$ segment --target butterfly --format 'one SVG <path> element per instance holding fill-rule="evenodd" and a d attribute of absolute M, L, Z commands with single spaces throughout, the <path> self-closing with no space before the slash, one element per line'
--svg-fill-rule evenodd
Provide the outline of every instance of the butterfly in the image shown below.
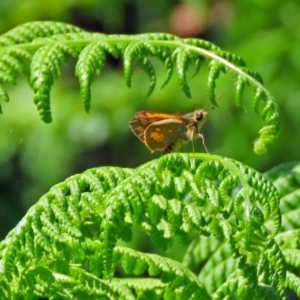
<path fill-rule="evenodd" d="M 132 131 L 147 147 L 152 152 L 159 150 L 163 150 L 164 154 L 174 151 L 179 146 L 189 140 L 193 142 L 195 140 L 201 138 L 206 151 L 208 154 L 203 135 L 199 133 L 208 116 L 207 110 L 201 109 L 203 110 L 197 110 L 191 113 L 185 114 L 171 114 L 147 111 L 141 111 L 135 114 L 135 118 L 131 119 L 129 123 Z M 194 150 L 194 144 L 193 146 L 193 152 Z"/>

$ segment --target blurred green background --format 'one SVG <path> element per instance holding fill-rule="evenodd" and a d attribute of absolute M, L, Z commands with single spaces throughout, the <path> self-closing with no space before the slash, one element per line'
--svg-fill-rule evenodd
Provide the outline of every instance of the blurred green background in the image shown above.
<path fill-rule="evenodd" d="M 257 156 L 253 151 L 253 143 L 261 126 L 261 120 L 251 109 L 253 93 L 250 88 L 245 90 L 244 100 L 247 110 L 246 114 L 236 108 L 234 102 L 233 74 L 227 74 L 219 79 L 216 93 L 221 96 L 218 109 L 210 110 L 209 119 L 203 128 L 207 146 L 211 153 L 230 157 L 241 161 L 263 172 L 280 163 L 299 159 L 299 127 L 300 95 L 299 80 L 300 58 L 300 0 L 288 1 L 275 0 L 243 1 L 222 1 L 118 0 L 84 0 L 80 1 L 54 0 L 50 1 L 38 0 L 1 0 L 0 5 L 0 30 L 1 34 L 22 23 L 39 20 L 53 20 L 71 23 L 87 30 L 108 33 L 121 33 L 168 32 L 184 37 L 199 37 L 215 43 L 224 49 L 240 55 L 249 66 L 262 74 L 266 86 L 274 96 L 282 112 L 282 132 L 280 137 L 264 156 Z M 23 78 L 19 79 L 17 86 L 8 88 L 12 101 L 3 105 L 3 114 L 0 118 L 0 234 L 1 240 L 12 229 L 32 205 L 55 184 L 72 175 L 93 167 L 110 165 L 125 167 L 135 167 L 160 155 L 151 153 L 130 131 L 128 122 L 137 111 L 145 109 L 166 112 L 188 112 L 198 108 L 211 107 L 206 94 L 207 71 L 205 67 L 194 78 L 192 70 L 188 76 L 193 98 L 189 101 L 179 89 L 176 77 L 163 89 L 158 88 L 164 82 L 165 71 L 161 63 L 155 63 L 158 79 L 157 88 L 149 98 L 145 98 L 148 86 L 148 78 L 138 67 L 134 73 L 131 90 L 127 88 L 123 78 L 121 62 L 109 60 L 92 87 L 92 104 L 90 113 L 86 114 L 79 99 L 79 88 L 74 73 L 74 62 L 70 61 L 65 67 L 51 94 L 53 119 L 52 124 L 45 124 L 40 120 L 32 99 L 32 92 Z M 197 151 L 204 151 L 200 141 L 196 146 Z M 185 150 L 191 151 L 191 144 Z"/>

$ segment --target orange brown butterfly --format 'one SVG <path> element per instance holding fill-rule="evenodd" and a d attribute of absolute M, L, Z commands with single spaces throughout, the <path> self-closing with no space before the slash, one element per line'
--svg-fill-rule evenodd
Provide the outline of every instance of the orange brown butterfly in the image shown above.
<path fill-rule="evenodd" d="M 197 110 L 191 113 L 185 114 L 170 114 L 147 111 L 139 111 L 132 120 L 130 120 L 129 124 L 133 132 L 147 147 L 152 152 L 159 150 L 163 150 L 165 154 L 174 151 L 179 146 L 189 140 L 193 142 L 195 140 L 201 138 L 206 152 L 208 153 L 203 136 L 200 131 L 208 116 L 207 110 L 201 109 L 203 110 Z M 193 152 L 194 150 L 194 144 L 193 146 Z"/>

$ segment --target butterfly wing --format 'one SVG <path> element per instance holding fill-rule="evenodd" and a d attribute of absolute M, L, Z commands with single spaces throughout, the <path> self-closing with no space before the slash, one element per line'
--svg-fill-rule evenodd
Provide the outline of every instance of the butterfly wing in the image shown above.
<path fill-rule="evenodd" d="M 174 119 L 178 118 L 179 114 L 178 115 L 174 114 L 167 114 L 148 111 L 141 111 L 137 113 L 136 112 L 135 118 L 131 119 L 129 123 L 131 129 L 136 136 L 143 142 L 145 142 L 144 133 L 147 128 L 152 124 L 159 121 Z"/>
<path fill-rule="evenodd" d="M 154 123 L 152 122 L 168 119 L 177 119 L 181 118 L 185 116 L 184 114 L 171 114 L 163 113 L 148 111 L 141 111 L 136 113 L 135 118 L 142 119 L 146 122 L 149 121 L 147 122 Z"/>
<path fill-rule="evenodd" d="M 147 147 L 153 152 L 157 150 L 165 150 L 178 141 L 185 137 L 186 133 L 186 127 L 184 123 L 178 119 L 172 119 L 168 118 L 170 119 L 166 119 L 152 123 L 146 129 L 144 133 L 144 141 Z"/>
<path fill-rule="evenodd" d="M 144 142 L 144 132 L 148 125 L 146 127 L 140 119 L 136 118 L 135 118 L 131 120 L 130 120 L 129 124 L 131 129 L 136 136 L 143 142 Z"/>

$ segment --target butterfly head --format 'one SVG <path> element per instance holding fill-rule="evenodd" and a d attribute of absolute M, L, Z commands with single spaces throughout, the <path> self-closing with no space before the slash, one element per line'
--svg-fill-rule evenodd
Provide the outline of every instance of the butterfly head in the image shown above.
<path fill-rule="evenodd" d="M 203 121 L 202 122 L 206 121 L 208 115 L 207 111 L 203 109 L 204 110 L 196 110 L 193 114 L 193 118 L 195 122 L 199 122 Z"/>

